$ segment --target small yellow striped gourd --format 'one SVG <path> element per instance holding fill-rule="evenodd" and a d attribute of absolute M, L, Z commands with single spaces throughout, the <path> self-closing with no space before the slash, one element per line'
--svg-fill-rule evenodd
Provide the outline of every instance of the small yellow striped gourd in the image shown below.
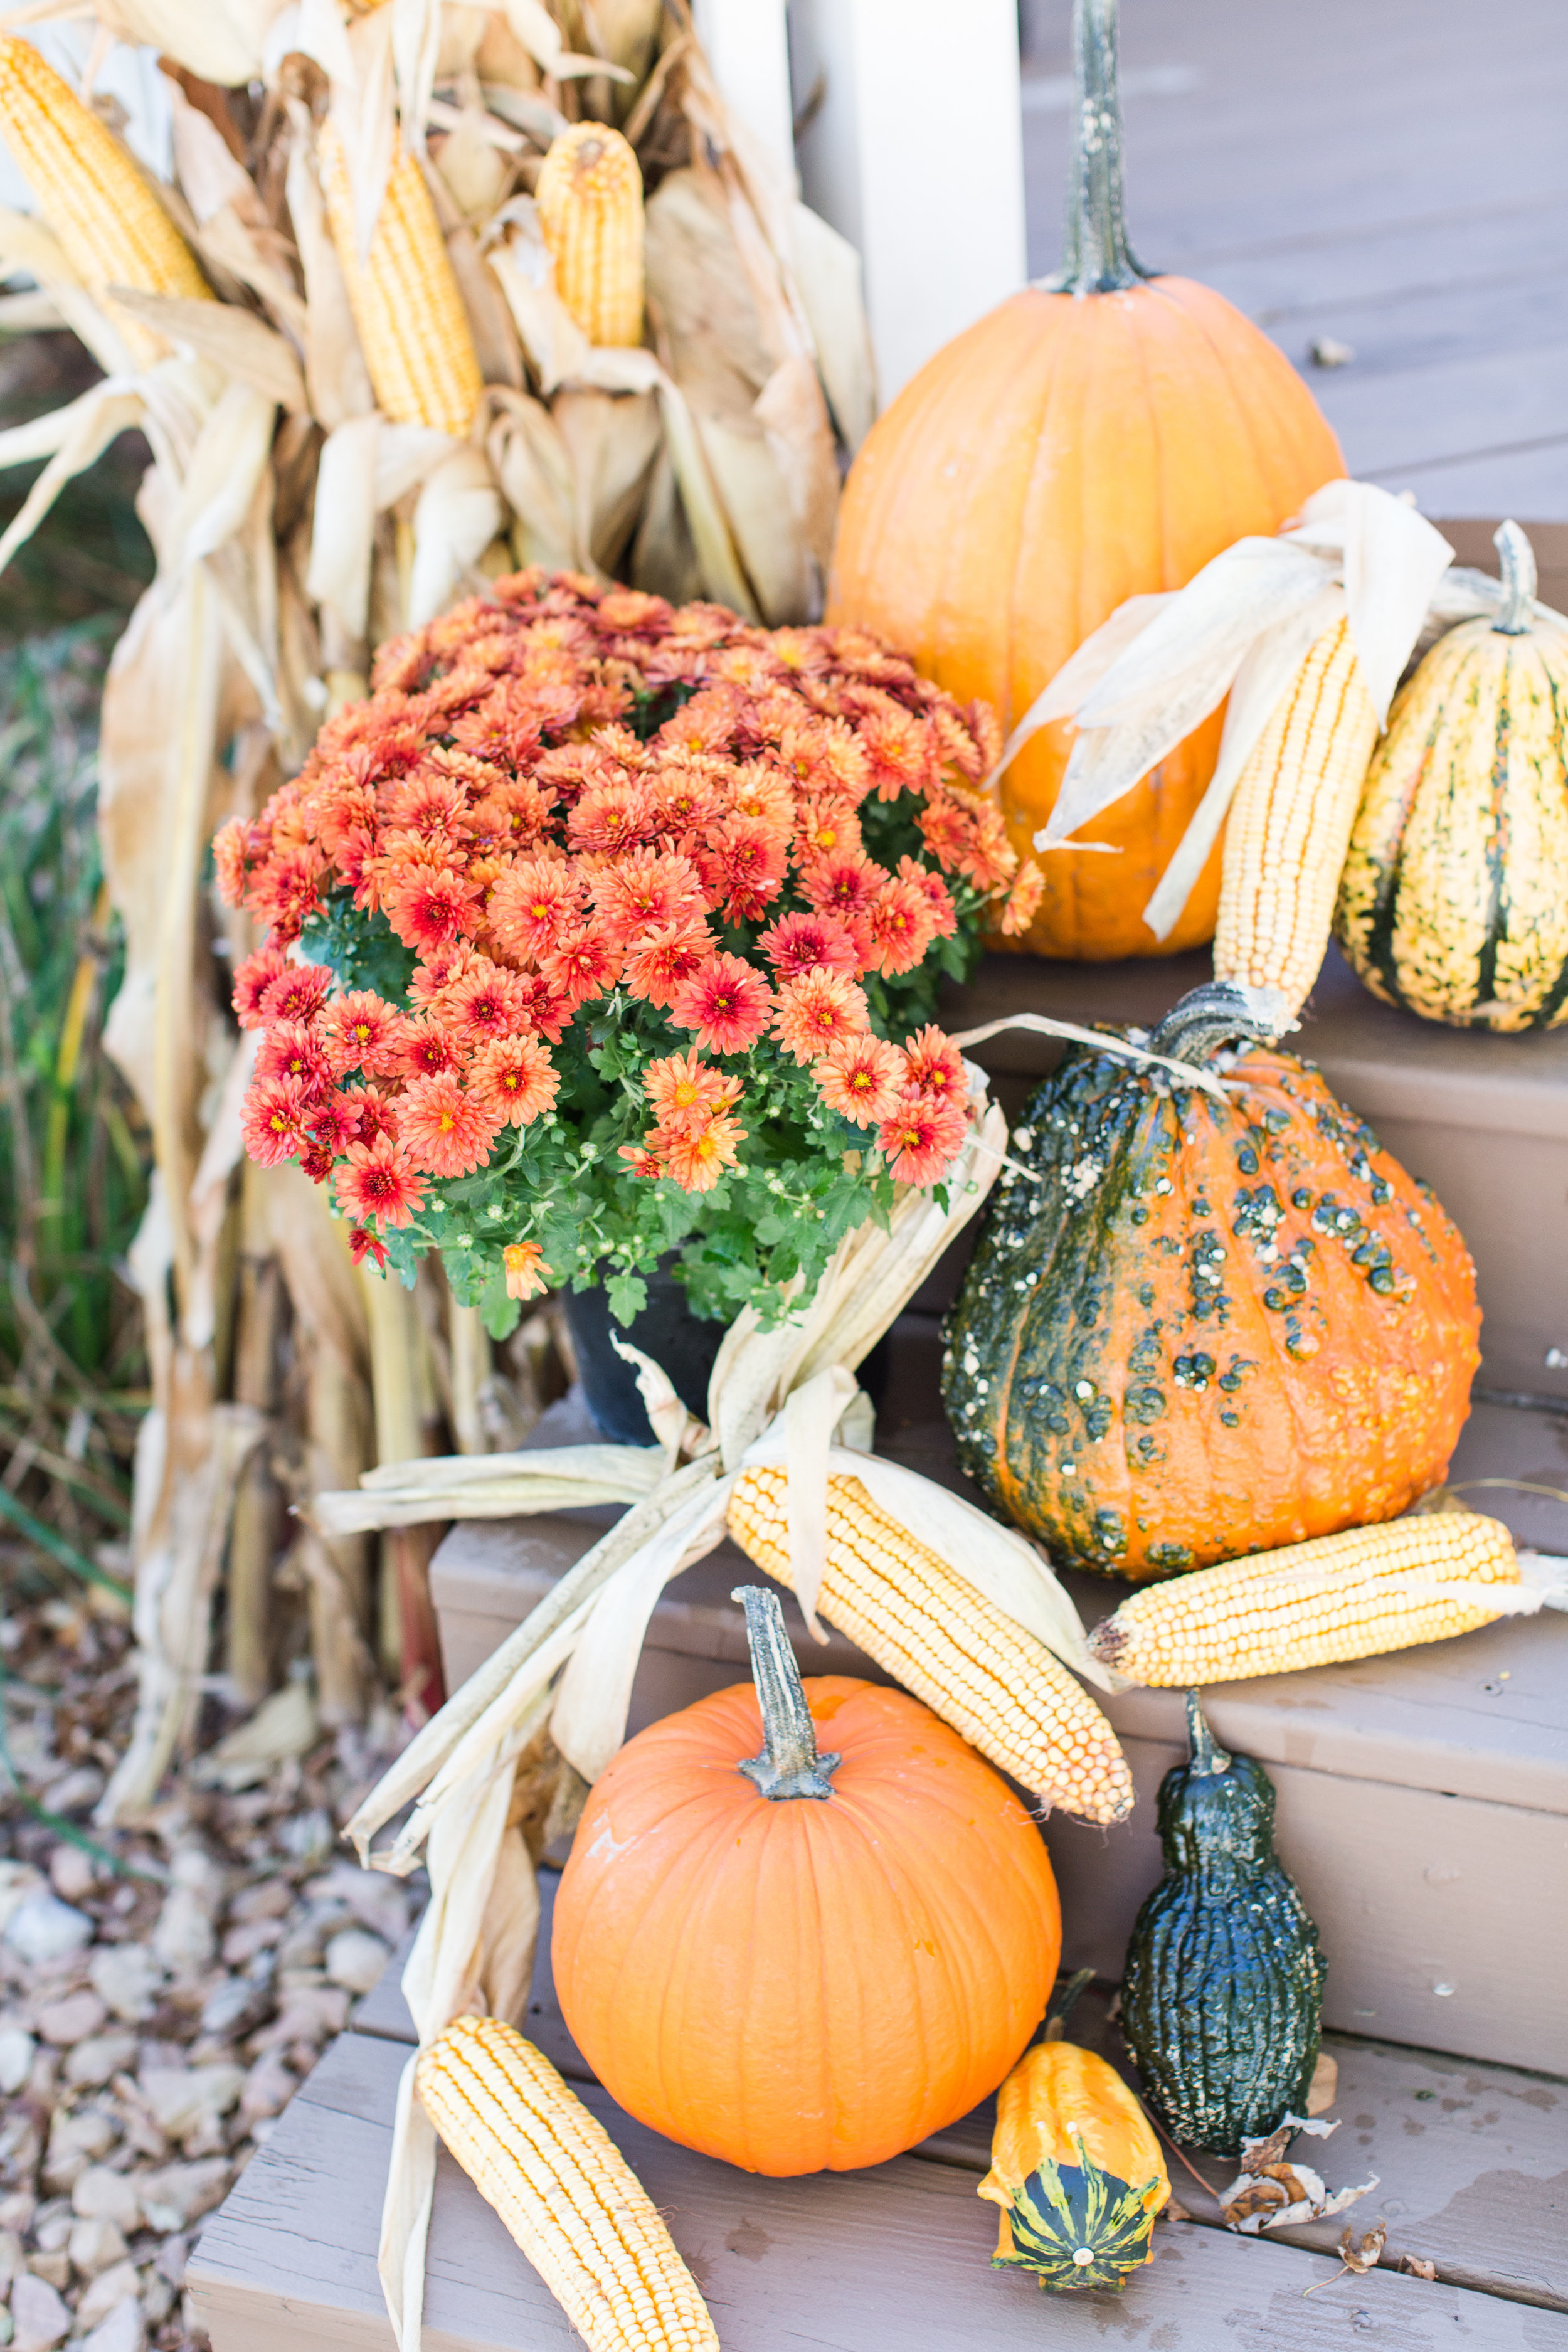
<path fill-rule="evenodd" d="M 1328 945 L 1342 869 L 1378 730 L 1377 716 L 1364 683 L 1346 618 L 1321 635 L 1304 657 L 1245 764 L 1226 821 L 1214 963 L 1215 979 L 1280 992 L 1293 1015 L 1310 993 Z"/>
<path fill-rule="evenodd" d="M 719 2340 L 700 2293 L 650 2200 L 610 2137 L 546 2059 L 512 2027 L 493 2018 L 466 2016 L 456 2021 L 421 2054 L 415 2075 L 417 2095 L 445 2145 L 495 2210 L 593 2352 L 719 2352 Z"/>
<path fill-rule="evenodd" d="M 1568 625 L 1532 614 L 1535 562 L 1524 533 L 1508 522 L 1497 532 L 1506 598 L 1499 619 L 1465 621 L 1441 637 L 1395 698 L 1386 733 L 1372 761 L 1342 880 L 1334 929 L 1347 958 L 1373 993 L 1433 1021 L 1511 1033 L 1568 1022 Z"/>
<path fill-rule="evenodd" d="M 1511 1538 L 1504 1525 L 1482 1514 L 1446 1510 L 1413 1515 L 1231 1560 L 1137 1591 L 1092 1631 L 1089 1643 L 1093 1656 L 1145 1686 L 1185 1687 L 1355 1660 L 1474 1631 L 1505 1613 L 1489 1598 L 1489 1588 L 1517 1587 L 1521 1580 Z"/>
<path fill-rule="evenodd" d="M 642 341 L 644 299 L 644 224 L 641 172 L 634 151 L 621 133 L 606 125 L 582 121 L 555 138 L 545 157 L 536 187 L 541 228 L 554 265 L 555 287 L 562 302 L 594 346 L 636 347 Z"/>
<path fill-rule="evenodd" d="M 209 299 L 211 291 L 192 252 L 127 149 L 29 43 L 13 36 L 0 37 L 0 131 L 70 266 L 111 320 L 133 359 L 143 367 L 168 354 L 168 341 L 109 299 L 110 288 L 188 299 Z"/>
<path fill-rule="evenodd" d="M 378 407 L 392 423 L 428 425 L 459 437 L 467 433 L 485 388 L 468 315 L 420 164 L 414 155 L 400 148 L 393 164 L 365 262 L 360 261 L 352 179 L 342 141 L 330 119 L 322 127 L 319 151 L 321 183 L 331 235 L 347 283 L 350 303 Z"/>
<path fill-rule="evenodd" d="M 836 1475 L 828 1479 L 826 1549 L 819 1610 L 837 1626 L 990 1760 L 1050 1805 L 1099 1823 L 1122 1820 L 1133 1805 L 1130 1772 L 1113 1731 L 1098 1705 L 1054 1656 L 877 1505 L 858 1478 Z M 762 1466 L 744 1473 L 732 1492 L 729 1530 L 750 1559 L 782 1583 L 790 1584 L 785 1471 Z"/>

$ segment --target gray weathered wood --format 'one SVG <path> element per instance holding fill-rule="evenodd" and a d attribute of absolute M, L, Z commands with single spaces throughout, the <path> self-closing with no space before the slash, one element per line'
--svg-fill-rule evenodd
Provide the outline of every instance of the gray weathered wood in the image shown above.
<path fill-rule="evenodd" d="M 1121 2298 L 1058 2299 L 1046 2314 L 1030 2281 L 988 2270 L 994 2216 L 976 2197 L 973 2169 L 908 2157 L 859 2174 L 777 2181 L 742 2174 L 643 2132 L 594 2085 L 582 2092 L 634 2166 L 706 2294 L 726 2352 L 1024 2352 L 1047 2333 L 1068 2352 L 1125 2337 L 1164 2352 L 1253 2352 L 1343 2346 L 1352 2329 L 1400 2352 L 1461 2344 L 1472 2352 L 1564 2352 L 1568 2318 L 1447 2284 L 1430 2284 L 1382 2269 L 1303 2299 L 1304 2289 L 1336 2279 L 1332 2259 L 1298 2248 L 1176 2222 L 1156 2231 L 1157 2258 Z M 218 2352 L 372 2352 L 392 2344 L 374 2272 L 374 2248 L 394 2093 L 405 2053 L 396 2044 L 353 2034 L 341 2036 L 204 2233 L 186 2274 L 198 2315 Z M 467 2179 L 443 2157 L 431 2237 L 426 2341 L 430 2352 L 564 2352 L 578 2342 L 534 2273 Z"/>
<path fill-rule="evenodd" d="M 1407 2252 L 1435 2261 L 1444 2278 L 1479 2290 L 1568 2310 L 1568 2082 L 1367 2039 L 1331 2034 L 1324 2044 L 1339 2067 L 1338 2095 L 1330 2117 L 1341 2126 L 1320 2167 L 1332 2186 L 1376 2174 L 1381 2183 L 1364 2210 L 1391 2223 L 1384 2263 L 1395 2268 Z M 525 2030 L 568 2078 L 580 2084 L 594 2079 L 565 2027 L 554 1992 L 549 1948 L 556 1875 L 542 1872 L 542 1929 Z M 925 2143 L 915 2154 L 983 2171 L 987 2166 L 995 2106 L 990 2102 Z M 1073 2011 L 1071 2034 L 1135 2080 L 1103 1994 L 1091 1989 Z M 356 2030 L 406 2042 L 413 2026 L 395 1986 L 396 1961 L 355 2018 Z M 1176 2195 L 1200 2224 L 1217 2226 L 1218 2214 L 1173 2160 Z M 1342 2223 L 1322 2222 L 1283 2234 L 1290 2242 L 1331 2252 Z M 1224 2188 L 1235 2168 L 1200 2158 L 1199 2169 L 1214 2188 Z M 1082 1965 L 1089 1957 L 1068 1948 L 1065 1966 Z"/>
<path fill-rule="evenodd" d="M 1311 8 L 1257 7 L 1243 0 L 1122 0 L 1122 58 L 1132 81 L 1126 105 L 1129 220 L 1135 249 L 1150 266 L 1201 278 L 1261 320 L 1299 365 L 1321 332 L 1356 347 L 1355 363 L 1332 373 L 1304 367 L 1355 473 L 1414 489 L 1426 513 L 1479 515 L 1508 510 L 1568 518 L 1568 430 L 1562 394 L 1568 354 L 1559 326 L 1568 281 L 1567 193 L 1557 127 L 1568 107 L 1568 58 L 1555 0 L 1515 0 L 1500 17 L 1462 0 L 1326 0 Z M 1032 272 L 1056 266 L 1066 163 L 1066 110 L 1025 106 L 1024 145 Z M 1065 63 L 1066 0 L 1052 0 L 1033 71 L 1059 77 Z"/>

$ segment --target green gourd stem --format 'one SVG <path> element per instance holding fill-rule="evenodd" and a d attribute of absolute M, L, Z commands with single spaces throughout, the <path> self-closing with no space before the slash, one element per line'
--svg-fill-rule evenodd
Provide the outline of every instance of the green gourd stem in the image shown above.
<path fill-rule="evenodd" d="M 1043 2039 L 1048 2041 L 1064 2039 L 1066 2021 L 1084 1990 L 1093 1980 L 1093 1969 L 1086 1968 L 1074 1972 L 1059 1983 L 1048 2004 Z"/>
<path fill-rule="evenodd" d="M 1069 174 L 1062 270 L 1047 282 L 1048 289 L 1079 296 L 1127 289 L 1151 276 L 1133 257 L 1128 245 L 1123 214 L 1122 129 L 1117 70 L 1117 0 L 1075 0 L 1072 27 L 1075 80 L 1073 151 Z"/>
<path fill-rule="evenodd" d="M 1261 1041 L 1277 1037 L 1289 1024 L 1285 998 L 1278 991 L 1228 981 L 1209 982 L 1189 992 L 1165 1017 L 1150 1041 L 1150 1051 L 1199 1067 L 1222 1045 L 1241 1039 Z"/>
<path fill-rule="evenodd" d="M 1494 633 L 1515 635 L 1530 634 L 1531 616 L 1537 583 L 1537 572 L 1533 551 L 1526 535 L 1516 522 L 1505 520 L 1494 535 L 1493 543 L 1499 551 L 1504 599 L 1501 614 L 1494 625 Z"/>
<path fill-rule="evenodd" d="M 1218 1746 L 1202 1711 L 1197 1689 L 1189 1689 L 1185 1696 L 1189 1738 L 1192 1750 L 1190 1769 L 1194 1776 L 1206 1777 L 1223 1774 L 1230 1770 L 1232 1757 Z"/>
<path fill-rule="evenodd" d="M 839 1754 L 819 1755 L 796 1661 L 785 1630 L 778 1595 L 762 1587 L 737 1588 L 731 1596 L 744 1606 L 752 1666 L 763 1727 L 763 1753 L 741 1764 L 739 1769 L 753 1780 L 763 1795 L 773 1801 L 799 1798 L 825 1800 L 834 1794 L 828 1777 L 842 1760 Z"/>

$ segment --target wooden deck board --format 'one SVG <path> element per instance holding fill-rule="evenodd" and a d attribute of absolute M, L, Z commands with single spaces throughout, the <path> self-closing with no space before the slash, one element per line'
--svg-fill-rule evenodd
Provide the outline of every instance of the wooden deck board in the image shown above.
<path fill-rule="evenodd" d="M 1066 2352 L 1121 2341 L 1154 2352 L 1313 2352 L 1363 2337 L 1393 2352 L 1428 2352 L 1462 2343 L 1468 2352 L 1565 2352 L 1568 2316 L 1443 2281 L 1434 2284 L 1384 2270 L 1336 2282 L 1334 2261 L 1312 2251 L 1179 2222 L 1160 2227 L 1155 2262 L 1121 2297 L 1057 2299 L 1046 2313 L 1031 2282 L 988 2269 L 994 2228 L 970 2167 L 905 2158 L 859 2174 L 765 2180 L 679 2149 L 635 2125 L 595 2085 L 582 2091 L 637 2169 L 707 2295 L 726 2352 L 1034 2352 L 1043 2330 Z M 391 2346 L 374 2263 L 394 2090 L 405 2053 L 397 2044 L 349 2033 L 336 2042 L 201 2238 L 186 2276 L 216 2352 L 351 2352 Z M 578 2342 L 534 2273 L 467 2179 L 443 2157 L 431 2239 L 426 2341 L 430 2352 L 564 2352 Z"/>
<path fill-rule="evenodd" d="M 1558 129 L 1568 103 L 1568 48 L 1556 0 L 1511 0 L 1500 23 L 1466 0 L 1324 0 L 1306 10 L 1238 0 L 1122 0 L 1130 225 L 1134 248 L 1151 266 L 1203 278 L 1265 325 L 1304 372 L 1343 443 L 1351 471 L 1415 492 L 1427 513 L 1568 516 L 1568 362 L 1559 325 L 1568 288 L 1568 194 Z M 1035 0 L 1024 125 L 1031 270 L 1057 266 L 1069 116 L 1059 88 L 1067 68 L 1067 0 Z M 1306 365 L 1310 341 L 1324 333 L 1355 347 L 1355 363 L 1332 373 Z"/>

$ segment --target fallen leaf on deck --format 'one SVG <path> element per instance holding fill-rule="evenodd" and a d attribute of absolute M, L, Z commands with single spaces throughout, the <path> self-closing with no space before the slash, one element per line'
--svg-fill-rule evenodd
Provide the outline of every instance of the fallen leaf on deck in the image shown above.
<path fill-rule="evenodd" d="M 1379 2184 L 1376 2176 L 1357 2187 L 1329 2192 L 1320 2174 L 1309 2166 L 1285 2162 L 1285 2150 L 1297 2133 L 1326 2138 L 1338 2126 L 1287 2115 L 1272 2134 L 1243 2144 L 1238 2176 L 1229 2188 L 1217 2193 L 1226 2224 L 1241 2234 L 1258 2234 L 1262 2229 L 1284 2223 L 1295 2225 L 1336 2214 Z"/>

